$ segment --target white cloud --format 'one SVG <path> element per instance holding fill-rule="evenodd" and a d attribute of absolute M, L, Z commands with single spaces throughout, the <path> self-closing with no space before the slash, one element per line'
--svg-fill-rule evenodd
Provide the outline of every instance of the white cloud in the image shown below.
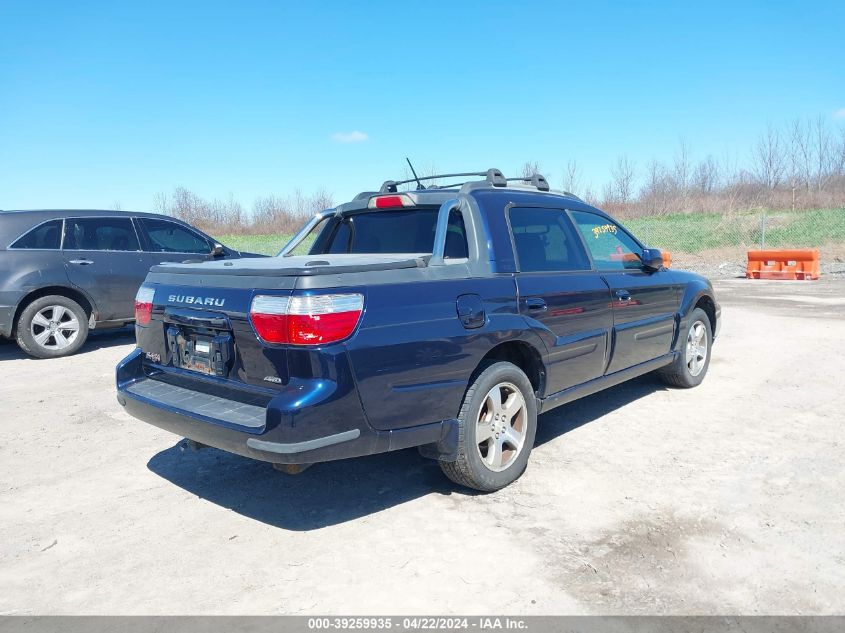
<path fill-rule="evenodd" d="M 331 139 L 335 142 L 344 144 L 364 142 L 368 140 L 368 135 L 360 131 L 357 130 L 349 132 L 338 132 L 331 135 Z"/>
<path fill-rule="evenodd" d="M 833 117 L 836 119 L 845 119 L 845 108 L 842 108 L 834 112 Z"/>

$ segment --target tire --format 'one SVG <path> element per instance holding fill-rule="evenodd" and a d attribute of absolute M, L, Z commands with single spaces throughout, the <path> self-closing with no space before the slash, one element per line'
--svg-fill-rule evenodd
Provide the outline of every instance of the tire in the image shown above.
<path fill-rule="evenodd" d="M 39 298 L 31 302 L 22 312 L 16 324 L 16 339 L 21 350 L 33 357 L 42 359 L 68 356 L 78 351 L 87 339 L 88 333 L 88 317 L 84 309 L 75 301 L 67 297 L 59 295 L 52 295 Z"/>
<path fill-rule="evenodd" d="M 519 478 L 525 470 L 535 439 L 537 424 L 537 403 L 532 386 L 524 372 L 510 362 L 493 362 L 485 367 L 472 383 L 466 394 L 458 417 L 459 439 L 457 460 L 453 462 L 439 462 L 444 474 L 455 483 L 484 492 L 492 492 L 503 488 Z M 497 414 L 493 404 L 498 393 L 500 409 Z M 488 438 L 482 442 L 478 441 L 479 433 L 489 434 Z M 511 401 L 510 410 L 503 408 Z"/>
<path fill-rule="evenodd" d="M 702 382 L 708 371 L 713 341 L 712 330 L 709 318 L 702 309 L 696 308 L 691 312 L 688 329 L 679 339 L 681 349 L 675 361 L 670 365 L 658 371 L 658 375 L 668 385 L 681 388 L 690 388 L 698 386 Z"/>

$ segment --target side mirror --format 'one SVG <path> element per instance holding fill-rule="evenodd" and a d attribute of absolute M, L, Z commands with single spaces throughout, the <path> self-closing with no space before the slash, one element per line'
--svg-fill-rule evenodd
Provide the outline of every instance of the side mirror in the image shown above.
<path fill-rule="evenodd" d="M 215 258 L 223 256 L 226 254 L 224 247 L 219 243 L 214 242 L 211 252 L 211 256 Z"/>
<path fill-rule="evenodd" d="M 644 248 L 641 255 L 642 266 L 647 269 L 654 270 L 659 270 L 663 265 L 663 257 L 661 252 L 659 249 L 651 248 Z"/>

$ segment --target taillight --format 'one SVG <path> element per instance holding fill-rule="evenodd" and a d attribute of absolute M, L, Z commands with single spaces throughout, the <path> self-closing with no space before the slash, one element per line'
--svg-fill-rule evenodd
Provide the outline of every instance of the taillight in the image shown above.
<path fill-rule="evenodd" d="M 149 325 L 151 318 L 155 290 L 151 287 L 142 285 L 139 289 L 136 295 L 134 304 L 135 314 L 135 320 L 138 325 Z"/>
<path fill-rule="evenodd" d="M 327 294 L 323 295 L 284 297 L 264 295 L 256 295 L 251 304 L 250 318 L 257 333 L 262 340 L 271 343 L 302 345 L 323 345 L 343 340 L 352 334 L 360 319 L 363 309 L 363 294 Z"/>
<path fill-rule="evenodd" d="M 368 205 L 369 208 L 375 208 L 379 209 L 390 208 L 397 208 L 414 206 L 414 203 L 410 196 L 406 194 L 395 194 L 393 195 L 381 195 L 370 198 Z"/>

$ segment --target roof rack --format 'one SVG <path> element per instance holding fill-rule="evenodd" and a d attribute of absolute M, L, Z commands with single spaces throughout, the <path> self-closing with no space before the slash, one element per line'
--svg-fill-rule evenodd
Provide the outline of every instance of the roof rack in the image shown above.
<path fill-rule="evenodd" d="M 378 193 L 382 194 L 389 193 L 397 193 L 399 186 L 411 183 L 417 183 L 416 191 L 432 191 L 458 188 L 470 182 L 479 187 L 490 186 L 500 188 L 507 187 L 509 182 L 518 183 L 535 188 L 539 191 L 548 192 L 552 191 L 547 179 L 539 173 L 535 173 L 529 176 L 506 178 L 499 169 L 493 168 L 484 171 L 441 174 L 396 181 L 388 180 L 383 183 Z M 468 177 L 485 177 L 482 181 L 470 180 L 464 180 L 446 185 L 432 185 L 426 188 L 421 182 L 439 179 L 458 178 L 466 178 Z M 362 192 L 355 199 L 372 196 L 372 192 Z M 577 196 L 569 192 L 557 192 L 575 199 L 580 200 Z"/>
<path fill-rule="evenodd" d="M 423 190 L 427 188 L 421 185 L 421 181 L 435 180 L 442 178 L 453 178 L 475 176 L 484 176 L 489 184 L 499 187 L 506 187 L 507 181 L 500 170 L 492 168 L 486 171 L 480 172 L 467 172 L 443 174 L 434 175 L 397 181 L 391 180 L 385 181 L 380 188 L 380 193 L 396 193 L 398 190 L 398 186 L 414 182 L 418 183 L 417 190 Z M 433 189 L 440 188 L 434 185 Z"/>

